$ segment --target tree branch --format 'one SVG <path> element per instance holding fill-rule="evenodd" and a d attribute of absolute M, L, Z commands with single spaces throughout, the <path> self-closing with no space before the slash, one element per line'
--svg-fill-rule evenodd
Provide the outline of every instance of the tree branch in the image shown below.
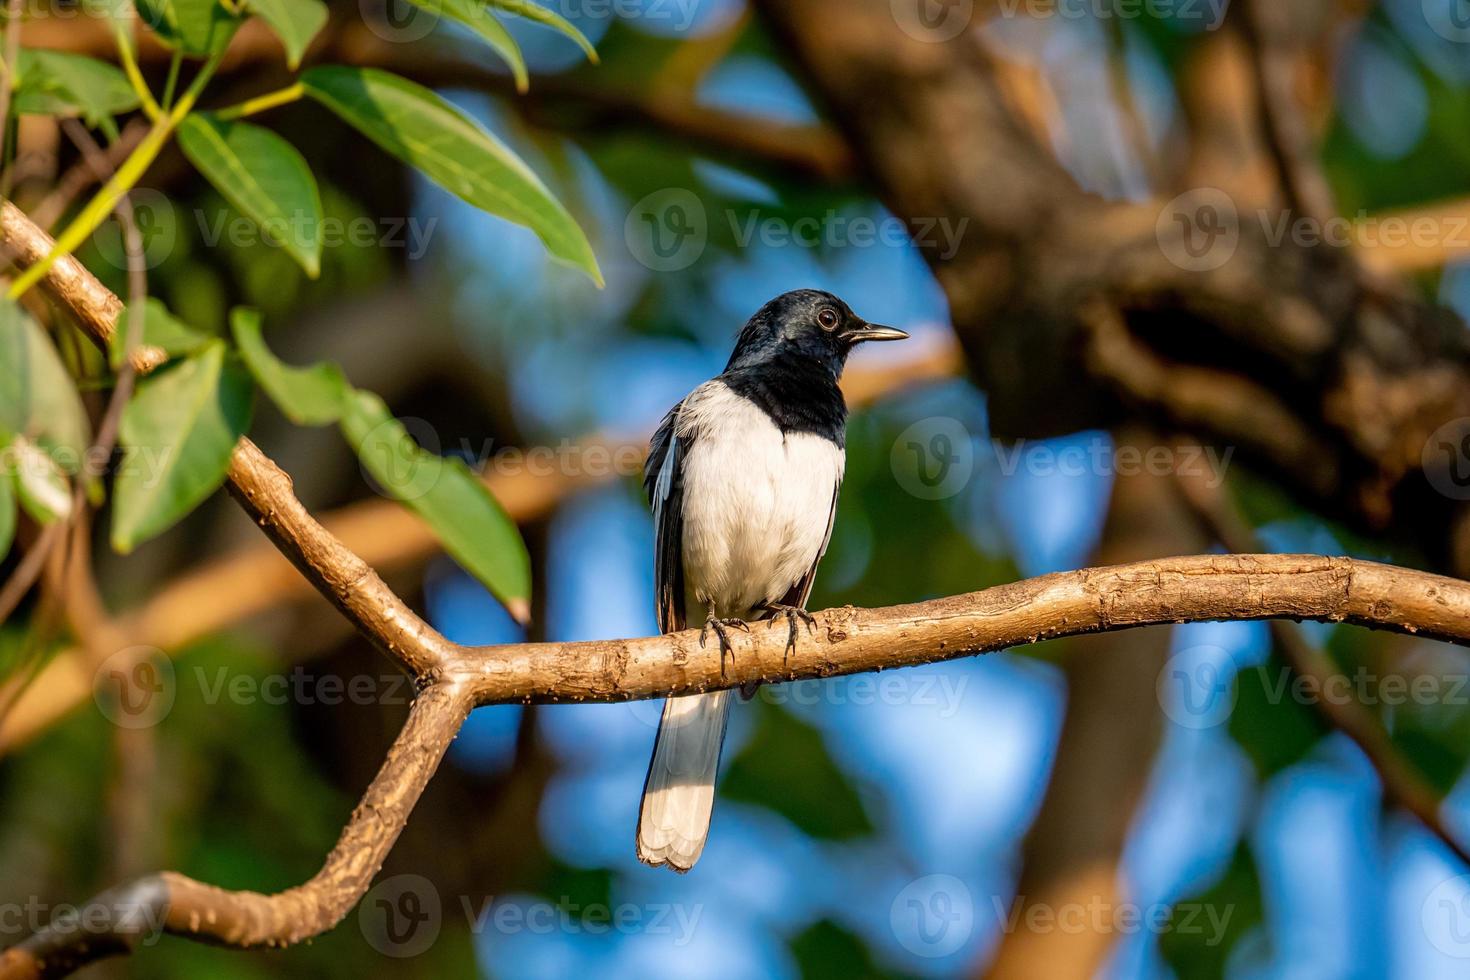
<path fill-rule="evenodd" d="M 294 943 L 331 927 L 359 900 L 471 705 L 501 702 L 623 700 L 731 687 L 748 682 L 816 678 L 932 662 L 1064 636 L 1202 619 L 1310 618 L 1354 623 L 1470 644 L 1470 584 L 1435 575 L 1345 558 L 1249 555 L 1176 558 L 1046 576 L 956 597 L 875 610 L 844 608 L 818 613 L 814 628 L 788 653 L 785 626 L 758 624 L 736 638 L 733 661 L 699 644 L 697 631 L 641 639 L 465 648 L 446 641 L 385 586 L 371 568 L 310 516 L 291 491 L 290 479 L 246 438 L 236 448 L 229 472 L 230 490 L 280 549 L 369 639 L 414 673 L 422 689 L 408 723 L 319 875 L 302 887 L 273 896 L 225 891 L 166 872 L 103 896 L 122 910 L 101 934 L 86 928 L 90 920 L 57 922 L 0 957 L 0 978 L 57 976 L 99 957 L 131 949 L 150 910 L 162 911 L 166 931 L 236 946 Z M 100 345 L 111 335 L 120 303 L 76 263 L 55 265 L 43 283 Z M 15 208 L 0 209 L 0 241 L 16 255 L 46 253 L 50 240 Z"/>
<path fill-rule="evenodd" d="M 138 642 L 173 653 L 203 636 L 237 624 L 282 605 L 310 598 L 316 591 L 269 543 L 261 542 L 220 557 L 153 592 L 146 605 L 119 617 L 118 630 Z M 387 573 L 418 563 L 441 550 L 438 539 L 422 520 L 394 501 L 373 497 L 322 515 L 321 524 L 326 533 L 369 566 Z M 71 647 L 54 655 L 8 711 L 0 712 L 0 756 L 12 751 L 91 698 L 95 657 L 82 647 Z M 617 477 L 614 466 L 502 470 L 491 463 L 482 479 L 515 522 L 523 524 L 547 516 L 566 496 Z M 872 366 L 860 361 L 850 366 L 841 383 L 849 406 L 865 405 L 908 387 L 955 377 L 962 369 L 959 348 L 949 339 L 918 348 L 917 355 Z M 647 444 L 647 434 L 625 437 L 592 435 L 578 442 L 571 457 L 583 461 L 597 458 L 641 460 Z"/>
<path fill-rule="evenodd" d="M 116 330 L 117 320 L 123 309 L 124 303 L 105 286 L 74 256 L 69 255 L 57 261 L 48 272 L 44 280 L 47 289 L 74 317 L 85 333 L 105 352 Z M 4 200 L 0 205 L 0 242 L 4 252 L 18 267 L 25 268 L 40 262 L 50 253 L 55 242 L 10 200 Z M 149 373 L 167 359 L 166 353 L 157 347 L 140 346 L 129 358 L 138 374 Z"/>
<path fill-rule="evenodd" d="M 1278 650 L 1291 669 L 1309 683 L 1313 707 L 1329 726 L 1342 732 L 1361 749 L 1378 774 L 1386 795 L 1414 816 L 1466 865 L 1470 867 L 1470 853 L 1443 822 L 1440 812 L 1443 799 L 1403 755 L 1370 710 L 1359 702 L 1323 696 L 1323 691 L 1339 671 L 1330 656 L 1312 642 L 1297 623 L 1275 619 L 1268 624 Z M 1184 496 L 1204 524 L 1227 550 L 1254 550 L 1260 546 L 1255 533 L 1236 510 L 1222 487 L 1207 487 L 1202 479 L 1178 476 Z"/>
<path fill-rule="evenodd" d="M 453 684 L 437 684 L 414 700 L 407 722 L 319 872 L 304 884 L 273 895 L 225 890 L 170 872 L 147 876 L 94 897 L 81 908 L 81 914 L 58 920 L 0 955 L 0 980 L 36 980 L 63 976 L 97 959 L 131 952 L 138 943 L 165 933 L 242 948 L 291 945 L 331 929 L 355 906 L 369 886 L 467 714 L 469 704 Z"/>
<path fill-rule="evenodd" d="M 1168 659 L 1176 630 L 1170 625 L 1080 639 L 1049 659 L 1062 671 L 1066 695 L 1043 798 L 1021 846 L 1019 872 L 1012 895 L 1015 924 L 976 962 L 970 976 L 992 980 L 1091 980 L 1100 973 L 1118 936 L 1101 923 L 1060 931 L 1036 926 L 1035 909 L 1056 909 L 1080 902 L 1124 903 L 1136 897 L 1123 860 L 1166 728 L 1157 681 Z M 1090 563 L 1114 564 L 1196 552 L 1209 543 L 1171 477 L 1142 469 L 1115 474 L 1100 535 Z M 1146 452 L 1161 441 L 1156 431 L 1127 426 L 1111 434 L 1117 451 Z"/>
<path fill-rule="evenodd" d="M 1297 71 L 1303 59 L 1302 34 L 1327 34 L 1326 26 L 1312 21 L 1336 16 L 1336 8 L 1326 4 L 1299 7 L 1260 0 L 1246 0 L 1234 21 L 1240 25 L 1251 52 L 1256 80 L 1257 110 L 1266 138 L 1266 144 L 1277 169 L 1288 207 L 1295 212 L 1323 223 L 1338 213 L 1331 191 L 1317 156 L 1314 137 L 1297 101 Z"/>
<path fill-rule="evenodd" d="M 247 438 L 242 438 L 231 458 L 228 476 L 230 492 L 309 582 L 345 614 L 349 621 L 381 650 L 407 668 L 421 684 L 430 681 L 453 655 L 454 645 L 409 608 L 367 564 L 313 518 L 293 493 L 291 479 Z"/>
<path fill-rule="evenodd" d="M 698 630 L 638 639 L 456 648 L 441 677 L 418 697 L 410 720 L 321 872 L 304 886 L 273 896 L 224 891 L 168 873 L 98 897 L 94 904 L 125 911 L 101 934 L 64 923 L 44 930 L 0 957 L 0 979 L 58 976 L 95 958 L 127 951 L 159 909 L 168 932 L 242 947 L 296 943 L 333 926 L 363 893 L 472 703 L 628 700 L 734 687 L 744 683 L 820 678 L 952 659 L 1067 636 L 1197 620 L 1284 618 L 1345 622 L 1436 638 L 1470 646 L 1470 583 L 1355 559 L 1297 555 L 1229 555 L 1173 558 L 1049 575 L 955 597 L 871 610 L 846 607 L 816 613 L 816 626 L 788 656 L 785 624 L 764 623 L 734 637 L 734 658 L 723 657 L 717 646 L 700 647 Z"/>
<path fill-rule="evenodd" d="M 445 674 L 461 679 L 477 704 L 511 702 L 618 701 L 729 688 L 754 681 L 771 682 L 826 677 L 948 660 L 1063 637 L 1155 625 L 1209 620 L 1304 619 L 1350 623 L 1470 645 L 1470 583 L 1433 574 L 1344 557 L 1296 555 L 1209 555 L 1161 559 L 1047 575 L 957 596 L 877 609 L 842 607 L 817 613 L 815 630 L 803 634 L 795 652 L 786 651 L 786 625 L 781 622 L 753 624 L 750 633 L 731 636 L 735 654 L 722 664 L 718 649 L 700 647 L 698 630 L 641 639 L 510 645 L 474 649 L 452 663 Z"/>
<path fill-rule="evenodd" d="M 416 614 L 383 583 L 373 570 L 318 523 L 294 495 L 290 478 L 247 438 L 242 438 L 232 454 L 227 479 L 233 496 L 310 583 L 339 608 L 363 635 L 422 682 L 430 679 L 446 657 L 451 644 Z M 72 256 L 52 264 L 41 284 L 72 313 L 85 333 L 105 352 L 123 304 Z M 48 255 L 55 242 L 10 201 L 0 205 L 0 243 L 19 263 L 30 264 Z M 167 355 L 154 347 L 144 359 L 151 369 L 161 364 Z"/>

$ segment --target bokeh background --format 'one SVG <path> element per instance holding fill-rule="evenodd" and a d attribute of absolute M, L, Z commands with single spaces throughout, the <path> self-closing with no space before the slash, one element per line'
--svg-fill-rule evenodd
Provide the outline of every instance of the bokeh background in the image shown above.
<path fill-rule="evenodd" d="M 709 848 L 688 877 L 643 868 L 633 857 L 633 825 L 659 704 L 482 708 L 470 718 L 367 899 L 338 929 L 299 949 L 240 954 L 169 939 L 85 975 L 152 977 L 807 977 L 1011 975 L 1141 977 L 1462 977 L 1470 963 L 1470 871 L 1424 827 L 1391 805 L 1364 753 L 1279 685 L 1290 679 L 1264 623 L 1203 624 L 1051 643 L 918 669 L 768 689 L 734 713 Z M 910 329 L 913 342 L 860 352 L 854 369 L 883 375 L 911 362 L 948 358 L 954 377 L 889 386 L 850 420 L 847 482 L 812 607 L 913 602 L 1097 562 L 1218 547 L 1169 487 L 1181 465 L 1221 478 L 1268 548 L 1436 564 L 1390 524 L 1372 531 L 1313 510 L 1248 453 L 1185 460 L 1190 441 L 1166 429 L 1107 424 L 1042 439 L 992 439 L 987 394 L 957 361 L 946 293 L 868 183 L 834 161 L 836 179 L 691 133 L 669 102 L 766 120 L 753 134 L 806 133 L 827 118 L 760 17 L 738 0 L 574 0 L 558 7 L 598 44 L 600 67 L 549 30 L 512 23 L 534 75 L 529 97 L 508 96 L 493 57 L 419 11 L 334 4 L 334 18 L 371 24 L 376 37 L 475 63 L 475 85 L 441 90 L 522 154 L 587 228 L 608 281 L 604 290 L 548 260 L 532 234 L 482 214 L 411 174 L 310 105 L 269 117 L 313 161 L 331 215 L 370 232 L 327 249 L 318 282 L 257 238 L 216 233 L 234 214 L 176 159 L 163 158 L 138 196 L 156 292 L 186 321 L 219 330 L 236 302 L 264 310 L 272 347 L 294 363 L 330 356 L 441 450 L 490 466 L 506 447 L 556 447 L 593 432 L 636 443 L 676 399 L 721 369 L 738 326 L 766 299 L 797 286 L 834 290 L 866 318 Z M 90 702 L 0 758 L 0 897 L 18 917 L 76 901 L 135 871 L 169 867 L 223 886 L 273 892 L 312 875 L 407 711 L 394 671 L 312 597 L 172 651 L 171 706 L 144 729 L 121 728 Z M 1019 80 L 1046 144 L 1080 186 L 1109 200 L 1147 202 L 1191 129 L 1180 88 L 1192 71 L 1227 93 L 1223 20 L 1166 4 L 976 4 L 964 35 Z M 1311 125 L 1339 212 L 1352 218 L 1470 192 L 1470 52 L 1452 1 L 1388 0 L 1330 7 Z M 396 563 L 387 578 L 451 638 L 466 643 L 618 637 L 652 633 L 652 523 L 633 474 L 559 492 L 523 526 L 536 570 L 535 624 L 525 633 L 447 557 Z M 1446 826 L 1470 837 L 1470 697 L 1463 651 L 1344 626 L 1308 626 L 1308 637 L 1369 682 L 1357 689 L 1411 765 L 1443 793 Z M 224 499 L 125 560 L 103 554 L 99 577 L 109 606 L 134 608 L 200 561 L 256 545 L 256 530 Z M 254 432 L 317 514 L 373 497 L 351 451 L 330 431 L 293 429 L 262 402 Z M 1419 300 L 1470 315 L 1470 272 L 1449 249 L 1403 276 Z M 1431 678 L 1433 695 L 1389 703 L 1379 684 L 1394 675 Z M 118 247 L 101 235 L 83 257 L 121 289 Z M 1118 445 L 1166 450 L 1162 473 L 1119 466 Z M 1209 159 L 1216 173 L 1252 171 L 1260 158 Z M 368 696 L 345 697 L 332 679 L 366 678 Z M 403 908 L 424 910 L 422 929 L 391 920 Z M 1023 918 L 1037 901 L 1059 916 L 1049 924 Z M 920 3 L 932 20 L 957 5 Z M 1014 362 L 1016 387 L 1038 361 Z M 25 610 L 2 634 L 17 644 Z"/>

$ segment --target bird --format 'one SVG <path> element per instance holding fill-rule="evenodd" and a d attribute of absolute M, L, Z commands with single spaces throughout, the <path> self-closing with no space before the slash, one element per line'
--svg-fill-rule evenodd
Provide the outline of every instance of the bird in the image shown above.
<path fill-rule="evenodd" d="M 660 631 L 669 634 L 699 624 L 702 647 L 711 632 L 719 639 L 723 670 L 731 629 L 749 630 L 748 623 L 786 616 L 788 651 L 796 647 L 799 620 L 812 630 L 815 622 L 805 609 L 819 564 L 830 541 L 845 464 L 846 405 L 838 384 L 849 354 L 858 343 L 907 339 L 904 330 L 865 321 L 832 292 L 799 288 L 771 299 L 744 323 L 724 372 L 699 386 L 667 412 L 652 438 L 643 476 L 655 524 L 655 606 Z M 643 789 L 636 835 L 637 857 L 646 864 L 688 873 L 701 855 L 708 836 L 717 773 L 733 692 L 722 690 L 666 699 Z"/>

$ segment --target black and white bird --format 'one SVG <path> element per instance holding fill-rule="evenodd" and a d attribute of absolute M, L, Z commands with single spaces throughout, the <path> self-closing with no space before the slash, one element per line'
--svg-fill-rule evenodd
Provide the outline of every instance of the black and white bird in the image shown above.
<path fill-rule="evenodd" d="M 724 373 L 701 385 L 669 411 L 653 437 L 644 477 L 656 524 L 655 567 L 657 617 L 663 633 L 701 624 L 701 642 L 713 630 L 726 654 L 729 628 L 745 628 L 745 623 L 785 615 L 795 644 L 798 619 L 811 621 L 804 608 L 830 537 L 844 468 L 846 407 L 838 382 L 849 353 L 859 342 L 907 338 L 903 330 L 867 323 L 831 293 L 802 288 L 771 300 L 745 323 Z M 686 872 L 698 861 L 707 837 L 731 694 L 730 690 L 667 699 L 643 792 L 637 832 L 637 856 L 646 863 Z"/>

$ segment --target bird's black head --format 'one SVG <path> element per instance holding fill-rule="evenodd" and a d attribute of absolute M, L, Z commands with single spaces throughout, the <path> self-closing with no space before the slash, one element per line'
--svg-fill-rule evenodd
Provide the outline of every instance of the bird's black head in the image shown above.
<path fill-rule="evenodd" d="M 860 342 L 903 339 L 908 336 L 904 331 L 867 322 L 853 313 L 846 303 L 831 293 L 812 289 L 800 289 L 785 293 L 768 302 L 745 324 L 726 370 L 751 368 L 775 362 L 810 361 L 829 371 L 834 379 L 838 377 L 852 348 Z"/>

